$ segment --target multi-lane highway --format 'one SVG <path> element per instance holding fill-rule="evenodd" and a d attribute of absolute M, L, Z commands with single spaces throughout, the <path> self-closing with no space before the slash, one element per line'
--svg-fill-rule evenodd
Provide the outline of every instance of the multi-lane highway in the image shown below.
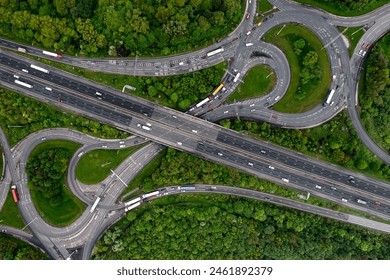
<path fill-rule="evenodd" d="M 364 56 L 358 54 L 367 42 L 373 43 L 389 29 L 389 5 L 361 17 L 345 18 L 331 15 L 284 0 L 278 1 L 270 1 L 281 10 L 266 17 L 260 26 L 252 22 L 256 9 L 255 1 L 247 2 L 248 20 L 244 17 L 236 30 L 218 43 L 198 51 L 173 57 L 150 59 L 122 60 L 89 60 L 65 56 L 61 57 L 62 62 L 98 71 L 146 76 L 158 76 L 175 75 L 199 70 L 229 59 L 230 65 L 223 79 L 225 90 L 223 94 L 214 97 L 207 105 L 191 111 L 193 115 L 202 115 L 208 111 L 203 120 L 117 91 L 8 52 L 0 50 L 0 84 L 4 86 L 55 106 L 81 114 L 141 136 L 121 141 L 102 141 L 73 132 L 69 135 L 60 130 L 51 130 L 44 136 L 38 133 L 25 139 L 12 149 L 12 156 L 5 139 L 1 136 L 7 163 L 7 170 L 0 196 L 0 206 L 11 182 L 17 183 L 21 194 L 20 211 L 39 242 L 53 258 L 67 258 L 77 247 L 85 246 L 79 257 L 88 258 L 95 242 L 102 232 L 123 215 L 123 206 L 115 204 L 126 185 L 144 165 L 161 151 L 163 146 L 156 144 L 146 146 L 126 160 L 100 187 L 81 186 L 75 179 L 74 170 L 79 158 L 86 152 L 96 148 L 119 148 L 142 143 L 145 137 L 161 144 L 173 147 L 283 185 L 312 193 L 318 196 L 386 219 L 390 218 L 390 190 L 388 184 L 325 163 L 221 127 L 210 122 L 228 118 L 242 117 L 254 120 L 267 121 L 275 125 L 286 127 L 311 127 L 327 121 L 348 105 L 356 127 L 360 124 L 355 110 L 357 79 Z M 306 113 L 292 115 L 275 112 L 269 108 L 283 96 L 289 84 L 290 74 L 287 60 L 279 49 L 260 40 L 269 29 L 288 22 L 295 22 L 309 27 L 322 41 L 332 67 L 333 80 L 331 87 L 336 89 L 332 104 L 325 106 L 321 104 Z M 26 186 L 27 178 L 24 170 L 28 155 L 36 143 L 59 137 L 75 141 L 84 145 L 74 156 L 69 167 L 68 181 L 72 190 L 80 200 L 88 205 L 87 209 L 75 223 L 63 229 L 56 228 L 46 224 L 39 216 L 32 204 L 29 192 Z M 220 106 L 229 94 L 233 93 L 249 69 L 257 64 L 266 64 L 272 67 L 277 77 L 277 85 L 267 97 L 242 102 L 227 106 Z M 370 28 L 360 41 L 353 57 L 349 60 L 347 48 L 335 25 L 354 26 L 361 24 L 370 24 Z M 344 220 L 346 216 L 301 205 L 314 213 Z M 0 40 L 0 46 L 15 50 L 21 45 L 5 40 Z M 44 57 L 42 50 L 25 46 L 29 54 Z M 256 194 L 240 189 L 241 195 L 256 198 Z M 285 201 L 284 205 L 299 208 L 299 203 Z M 220 193 L 233 194 L 230 189 L 219 187 Z M 95 211 L 92 207 L 97 198 L 101 199 Z M 216 55 L 207 55 L 211 51 L 221 49 Z M 177 187 L 176 192 L 172 189 L 164 194 L 177 194 Z M 200 187 L 198 191 L 216 191 Z M 364 135 L 364 129 L 358 130 L 359 135 Z M 367 145 L 375 145 L 367 139 Z M 377 154 L 382 152 L 373 148 Z"/>
<path fill-rule="evenodd" d="M 221 163 L 231 166 L 252 174 L 275 182 L 307 191 L 315 191 L 319 195 L 334 201 L 341 202 L 343 198 L 348 200 L 351 206 L 361 208 L 356 199 L 363 197 L 367 198 L 369 202 L 365 207 L 368 212 L 387 218 L 390 210 L 388 201 L 390 193 L 387 184 L 361 176 L 353 175 L 357 179 L 350 180 L 351 173 L 328 165 L 324 163 L 272 145 L 240 134 L 222 127 L 152 103 L 132 96 L 125 95 L 107 87 L 99 86 L 74 76 L 62 73 L 49 67 L 50 73 L 45 73 L 31 69 L 29 60 L 5 53 L 0 60 L 0 75 L 8 86 L 24 91 L 25 87 L 15 86 L 13 72 L 18 74 L 21 79 L 32 86 L 26 92 L 47 102 L 55 102 L 60 98 L 64 101 L 57 103 L 75 111 L 114 125 L 128 131 L 136 133 L 163 144 Z M 20 70 L 29 67 L 29 74 Z M 314 186 L 320 183 L 324 186 L 320 189 Z M 374 204 L 381 200 L 381 205 Z M 48 82 L 51 90 L 47 90 Z M 269 166 L 277 167 L 271 170 Z"/>

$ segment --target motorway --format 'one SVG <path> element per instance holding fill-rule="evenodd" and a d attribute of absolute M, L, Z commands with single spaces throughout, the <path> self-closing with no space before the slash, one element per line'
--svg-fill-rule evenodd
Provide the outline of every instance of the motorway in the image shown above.
<path fill-rule="evenodd" d="M 56 139 L 62 139 L 79 143 L 83 145 L 78 152 L 74 153 L 68 172 L 68 176 L 74 176 L 74 168 L 80 159 L 79 152 L 85 152 L 97 149 L 118 149 L 120 145 L 130 146 L 139 144 L 139 137 L 132 137 L 122 140 L 114 140 L 100 139 L 83 134 L 79 132 L 67 129 L 49 129 L 36 132 L 20 142 L 11 150 L 15 156 L 11 159 L 20 165 L 17 175 L 22 178 L 18 183 L 18 188 L 21 198 L 19 205 L 20 211 L 26 215 L 28 220 L 32 221 L 29 225 L 30 230 L 35 234 L 29 235 L 23 231 L 0 225 L 0 230 L 6 233 L 19 238 L 45 250 L 51 257 L 57 259 L 76 258 L 88 259 L 91 255 L 94 244 L 104 231 L 125 215 L 125 204 L 121 202 L 114 206 L 119 196 L 137 172 L 153 157 L 161 151 L 162 145 L 149 144 L 129 157 L 119 166 L 115 170 L 115 176 L 111 175 L 101 182 L 101 187 L 94 188 L 94 197 L 104 197 L 94 213 L 90 213 L 92 203 L 90 190 L 83 190 L 80 197 L 88 206 L 84 213 L 70 226 L 59 228 L 48 225 L 37 213 L 31 199 L 26 183 L 27 182 L 24 168 L 26 160 L 32 149 L 44 141 Z M 175 195 L 187 192 L 206 192 L 245 197 L 300 210 L 345 222 L 359 225 L 384 232 L 390 232 L 390 225 L 376 222 L 366 219 L 311 205 L 306 203 L 252 190 L 225 186 L 191 185 L 195 190 L 180 190 L 179 186 L 173 186 L 160 189 L 158 194 L 141 202 L 146 202 L 167 195 Z M 77 189 L 81 190 L 79 182 L 73 180 L 68 183 L 72 190 Z"/>
<path fill-rule="evenodd" d="M 175 111 L 86 80 L 5 51 L 0 51 L 0 85 L 50 104 L 100 121 L 141 136 L 127 139 L 125 146 L 141 143 L 145 137 L 161 144 L 179 149 L 213 161 L 233 167 L 261 178 L 306 192 L 387 219 L 390 213 L 390 192 L 388 184 L 325 163 L 256 139 L 229 130 L 209 122 L 229 118 L 241 117 L 252 120 L 265 121 L 284 127 L 311 127 L 327 121 L 348 106 L 356 128 L 360 123 L 355 110 L 357 82 L 364 57 L 358 54 L 364 43 L 377 41 L 389 28 L 389 4 L 367 15 L 353 18 L 345 18 L 329 15 L 325 18 L 322 11 L 299 7 L 289 1 L 271 1 L 281 11 L 271 14 L 258 29 L 252 23 L 256 4 L 248 5 L 251 16 L 250 20 L 243 19 L 240 25 L 227 37 L 216 44 L 195 52 L 167 58 L 127 60 L 88 60 L 64 56 L 62 62 L 98 71 L 148 76 L 175 75 L 199 70 L 230 59 L 229 68 L 224 79 L 235 73 L 242 73 L 241 79 L 252 66 L 259 64 L 267 64 L 273 68 L 277 77 L 277 87 L 266 97 L 226 106 L 220 104 L 239 86 L 239 82 L 225 82 L 227 89 L 221 99 L 216 98 L 209 102 L 213 106 L 196 109 L 193 114 L 204 116 L 205 120 Z M 12 156 L 4 138 L 2 142 L 8 166 L 0 195 L 0 206 L 11 182 L 16 182 L 21 190 L 20 210 L 24 219 L 39 241 L 53 258 L 68 258 L 70 253 L 69 249 L 85 245 L 81 258 L 88 258 L 95 241 L 102 232 L 123 215 L 123 209 L 115 204 L 125 185 L 114 174 L 103 183 L 104 188 L 84 188 L 74 179 L 74 169 L 80 154 L 96 148 L 118 148 L 120 142 L 112 140 L 111 144 L 94 139 L 83 142 L 84 135 L 71 136 L 62 134 L 56 135 L 51 129 L 45 137 L 38 133 L 25 139 L 13 148 Z M 270 28 L 289 22 L 304 24 L 317 34 L 324 45 L 336 79 L 332 80 L 332 87 L 338 86 L 334 97 L 335 105 L 325 106 L 319 105 L 310 111 L 293 115 L 276 112 L 269 108 L 285 93 L 290 81 L 288 62 L 278 47 L 259 41 Z M 49 226 L 40 218 L 32 204 L 26 184 L 25 165 L 29 152 L 42 138 L 53 139 L 60 136 L 84 144 L 71 160 L 68 176 L 69 185 L 79 199 L 90 206 L 97 197 L 104 197 L 98 211 L 93 213 L 86 211 L 71 227 L 66 227 L 67 235 L 60 229 Z M 126 176 L 124 182 L 129 182 L 138 171 L 164 147 L 158 144 L 151 144 L 136 153 L 118 169 L 118 177 Z M 343 26 L 370 25 L 350 61 L 346 46 L 334 25 L 336 22 Z M 376 145 L 363 137 L 364 142 L 384 158 L 388 158 L 388 154 L 375 149 Z M 0 39 L 0 46 L 15 49 L 21 45 Z M 207 57 L 207 52 L 223 46 L 224 51 L 218 55 Z M 49 74 L 31 68 L 32 63 L 50 70 Z M 26 47 L 30 53 L 42 57 L 42 50 Z M 28 88 L 15 84 L 15 79 L 33 86 Z M 357 199 L 364 199 L 368 204 L 357 203 Z M 360 126 L 359 135 L 364 135 L 364 130 Z M 260 53 L 258 57 L 252 57 L 254 52 Z M 254 44 L 247 48 L 246 43 Z M 245 36 L 250 28 L 251 33 Z"/>
<path fill-rule="evenodd" d="M 390 212 L 389 203 L 390 193 L 387 184 L 356 174 L 353 183 L 349 178 L 352 172 L 330 166 L 323 162 L 306 157 L 294 152 L 254 139 L 205 121 L 152 103 L 129 95 L 125 95 L 110 88 L 94 84 L 78 77 L 63 73 L 57 70 L 46 67 L 51 70 L 49 74 L 44 73 L 30 69 L 29 73 L 23 75 L 23 80 L 35 86 L 31 89 L 24 92 L 49 103 L 57 103 L 66 108 L 115 126 L 180 150 L 192 153 L 204 158 L 236 168 L 261 178 L 306 191 L 315 191 L 321 196 L 336 202 L 340 202 L 342 198 L 350 200 L 350 206 L 362 208 L 355 200 L 364 196 L 369 202 L 365 209 L 371 213 L 387 219 Z M 12 87 L 18 91 L 25 89 L 21 87 L 15 87 L 13 72 L 22 75 L 20 70 L 29 67 L 28 59 L 20 59 L 15 55 L 3 53 L 0 62 L 0 76 L 7 87 Z M 102 93 L 102 100 L 96 98 L 96 90 Z M 320 182 L 323 186 L 321 190 L 314 188 Z M 45 89 L 49 84 L 51 91 Z M 56 102 L 60 98 L 65 102 Z M 380 200 L 381 205 L 374 204 Z M 151 126 L 145 129 L 147 123 Z M 282 181 L 283 177 L 289 181 Z M 56 81 L 56 84 L 48 81 Z"/>

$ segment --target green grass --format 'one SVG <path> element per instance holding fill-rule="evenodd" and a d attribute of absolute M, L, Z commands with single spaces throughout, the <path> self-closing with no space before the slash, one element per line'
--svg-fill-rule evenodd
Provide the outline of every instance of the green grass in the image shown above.
<path fill-rule="evenodd" d="M 33 185 L 27 184 L 30 189 L 32 200 L 38 212 L 44 220 L 45 219 L 49 223 L 56 226 L 65 226 L 70 224 L 78 218 L 85 209 L 85 205 L 73 195 L 66 185 L 67 185 L 64 177 L 63 201 L 60 204 L 54 205 L 39 192 L 35 190 Z M 59 148 L 64 148 L 69 150 L 73 154 L 80 146 L 79 144 L 63 140 L 51 140 L 40 143 L 31 153 L 30 157 L 37 155 L 48 149 Z"/>
<path fill-rule="evenodd" d="M 350 45 L 348 49 L 350 57 L 351 56 L 352 56 L 354 50 L 357 44 L 361 38 L 364 34 L 364 31 L 360 28 L 362 27 L 349 27 L 343 34 L 348 38 Z M 339 27 L 339 31 L 342 32 L 347 28 L 344 27 Z"/>
<path fill-rule="evenodd" d="M 274 74 L 270 75 L 273 71 L 270 67 L 262 65 L 254 66 L 245 77 L 244 82 L 228 99 L 228 102 L 233 102 L 231 101 L 263 96 L 271 91 L 275 84 L 276 79 Z M 268 74 L 270 76 L 267 78 Z"/>
<path fill-rule="evenodd" d="M 172 105 L 171 102 L 170 97 L 165 95 L 164 93 L 158 93 L 155 97 L 151 98 L 147 93 L 144 88 L 145 84 L 149 84 L 151 77 L 136 77 L 132 76 L 132 72 L 130 71 L 129 75 L 115 74 L 100 72 L 94 72 L 87 69 L 75 67 L 73 66 L 52 61 L 27 55 L 30 59 L 34 59 L 41 62 L 73 74 L 79 76 L 83 77 L 89 80 L 97 82 L 117 89 L 122 90 L 124 85 L 129 85 L 134 87 L 137 89 L 134 91 L 130 91 L 126 88 L 126 92 L 144 99 L 146 99 L 161 105 L 173 108 L 178 110 L 182 110 L 178 106 Z M 215 68 L 221 73 L 221 79 L 228 65 L 227 62 L 222 62 L 212 67 Z M 156 77 L 158 78 L 172 82 L 173 77 Z"/>
<path fill-rule="evenodd" d="M 372 0 L 368 1 L 369 3 L 363 9 L 357 10 L 352 10 L 346 7 L 341 9 L 335 2 L 338 2 L 334 0 L 332 1 L 334 2 L 326 2 L 323 0 L 294 0 L 297 2 L 311 5 L 317 7 L 334 14 L 336 15 L 345 16 L 356 16 L 365 14 L 386 4 L 390 2 L 387 0 L 378 0 L 374 1 Z"/>
<path fill-rule="evenodd" d="M 0 170 L 1 174 L 0 176 L 2 180 L 3 170 L 3 163 L 4 165 L 3 160 L 3 151 L 1 146 L 0 149 Z"/>
<path fill-rule="evenodd" d="M 291 74 L 291 80 L 287 91 L 283 98 L 274 106 L 274 109 L 281 112 L 294 113 L 298 113 L 306 111 L 321 103 L 325 98 L 331 83 L 331 69 L 325 49 L 321 50 L 323 46 L 318 37 L 308 29 L 302 25 L 290 24 L 286 24 L 285 28 L 277 35 L 282 26 L 278 26 L 270 30 L 264 37 L 265 40 L 279 47 L 285 54 L 289 63 Z M 313 50 L 319 55 L 318 62 L 319 66 L 322 71 L 322 76 L 317 83 L 317 81 L 312 81 L 305 85 L 305 91 L 308 93 L 303 100 L 299 100 L 296 94 L 300 85 L 300 64 L 303 59 L 303 53 L 309 50 Z M 294 42 L 300 38 L 303 38 L 306 42 L 303 52 L 300 56 L 297 56 L 294 51 Z"/>
<path fill-rule="evenodd" d="M 267 1 L 265 0 L 258 0 L 257 10 L 258 16 L 254 18 L 254 20 L 256 23 L 260 20 L 267 16 L 267 15 L 271 13 L 271 12 L 264 14 L 262 13 L 267 12 L 273 9 L 273 5 Z M 278 9 L 274 9 L 272 12 L 274 12 L 278 11 Z"/>
<path fill-rule="evenodd" d="M 160 165 L 162 161 L 166 154 L 166 149 L 165 149 L 161 152 L 151 161 L 142 169 L 130 183 L 128 187 L 123 191 L 121 195 L 123 195 L 141 185 L 147 177 L 151 176 L 154 172 Z"/>
<path fill-rule="evenodd" d="M 10 190 L 9 192 L 7 198 L 0 213 L 0 221 L 2 221 L 0 224 L 5 225 L 11 226 L 19 229 L 23 228 L 25 224 L 19 212 L 17 205 L 13 200 L 12 194 Z"/>
<path fill-rule="evenodd" d="M 110 170 L 116 168 L 125 159 L 130 155 L 144 145 L 138 145 L 138 146 L 117 150 L 96 150 L 86 153 L 80 160 L 76 168 L 76 178 L 81 182 L 85 184 L 96 184 L 100 182 L 106 178 L 110 174 Z"/>

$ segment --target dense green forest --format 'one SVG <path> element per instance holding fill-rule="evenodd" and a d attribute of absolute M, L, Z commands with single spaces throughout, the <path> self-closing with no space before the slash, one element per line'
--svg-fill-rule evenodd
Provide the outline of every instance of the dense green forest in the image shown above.
<path fill-rule="evenodd" d="M 111 127 L 89 119 L 60 111 L 43 103 L 16 93 L 6 90 L 0 89 L 0 117 L 0 124 L 5 132 L 11 145 L 16 143 L 28 135 L 34 132 L 45 128 L 58 127 L 67 127 L 75 129 L 85 133 L 95 135 L 104 138 L 126 138 L 128 134 Z"/>
<path fill-rule="evenodd" d="M 330 121 L 318 127 L 308 129 L 292 130 L 273 127 L 267 123 L 259 123 L 250 121 L 234 120 L 225 120 L 220 123 L 224 126 L 241 132 L 245 131 L 252 135 L 277 144 L 312 156 L 318 158 L 349 168 L 355 169 L 370 176 L 375 176 L 390 180 L 390 167 L 372 154 L 361 142 L 346 112 L 342 112 Z"/>
<path fill-rule="evenodd" d="M 30 159 L 27 164 L 26 169 L 29 179 L 29 181 L 34 187 L 38 191 L 53 204 L 59 204 L 62 200 L 64 184 L 65 184 L 64 179 L 65 173 L 67 169 L 69 161 L 72 156 L 68 149 L 58 148 L 56 149 L 52 149 L 46 150 Z"/>
<path fill-rule="evenodd" d="M 123 56 L 132 55 L 166 55 L 177 52 L 183 52 L 214 41 L 231 31 L 239 22 L 243 14 L 242 0 L 136 0 L 132 1 L 124 0 L 29 0 L 25 1 L 13 0 L 0 0 L 0 35 L 18 39 L 30 43 L 37 43 L 49 49 L 53 49 L 71 54 L 78 53 L 89 54 L 98 53 Z"/>
<path fill-rule="evenodd" d="M 362 74 L 361 84 L 362 90 L 360 91 L 359 100 L 361 108 L 361 119 L 367 131 L 377 144 L 381 146 L 390 153 L 390 128 L 389 124 L 390 120 L 390 74 L 390 65 L 389 61 L 390 57 L 390 34 L 388 34 L 380 40 L 371 51 L 367 59 L 365 66 L 365 70 Z"/>
<path fill-rule="evenodd" d="M 121 221 L 104 235 L 95 248 L 94 259 L 282 259 L 286 260 L 295 259 L 390 259 L 389 235 L 381 234 L 321 217 L 260 202 L 216 195 L 201 195 L 204 202 L 191 202 L 189 194 L 187 202 L 177 197 L 165 197 L 167 205 L 151 205 L 129 213 L 126 218 Z"/>
<path fill-rule="evenodd" d="M 0 260 L 42 260 L 47 259 L 47 256 L 45 255 L 39 250 L 15 238 L 13 238 L 0 234 Z"/>

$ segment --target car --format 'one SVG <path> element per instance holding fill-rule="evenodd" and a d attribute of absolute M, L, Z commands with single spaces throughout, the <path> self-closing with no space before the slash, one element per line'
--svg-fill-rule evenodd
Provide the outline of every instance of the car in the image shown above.
<path fill-rule="evenodd" d="M 263 154 L 266 154 L 266 151 L 263 149 L 262 149 L 259 151 Z"/>
<path fill-rule="evenodd" d="M 344 202 L 348 202 L 349 201 L 345 198 L 340 199 Z"/>
<path fill-rule="evenodd" d="M 197 133 L 199 131 L 192 129 L 192 130 L 193 133 Z"/>
<path fill-rule="evenodd" d="M 251 34 L 251 30 L 249 30 L 246 34 L 247 36 Z"/>
<path fill-rule="evenodd" d="M 371 46 L 368 42 L 365 47 L 366 47 L 366 49 L 370 48 Z"/>
<path fill-rule="evenodd" d="M 255 104 L 251 104 L 250 107 L 256 106 L 255 105 Z"/>
<path fill-rule="evenodd" d="M 106 145 L 102 145 L 102 148 L 108 148 L 108 146 Z"/>
<path fill-rule="evenodd" d="M 46 139 L 46 137 L 42 137 L 41 140 L 41 141 L 45 141 Z"/>
<path fill-rule="evenodd" d="M 219 152 L 218 153 L 219 156 L 223 156 L 223 154 Z"/>
<path fill-rule="evenodd" d="M 362 55 L 363 51 L 364 50 L 360 50 L 358 53 L 358 55 Z"/>
<path fill-rule="evenodd" d="M 60 98 L 59 98 L 56 100 L 62 103 L 64 100 Z"/>
<path fill-rule="evenodd" d="M 280 98 L 280 96 L 277 96 L 275 99 L 275 101 L 278 101 Z"/>
<path fill-rule="evenodd" d="M 288 183 L 289 181 L 289 179 L 283 178 L 282 177 L 282 181 L 283 181 Z"/>
<path fill-rule="evenodd" d="M 251 109 L 251 112 L 255 112 L 256 109 Z"/>
<path fill-rule="evenodd" d="M 52 88 L 48 87 L 45 87 L 46 90 L 51 91 L 52 91 Z"/>
<path fill-rule="evenodd" d="M 250 13 L 247 13 L 246 15 L 246 19 L 249 19 L 250 17 Z"/>
<path fill-rule="evenodd" d="M 366 51 L 363 51 L 362 56 L 365 56 L 366 55 Z"/>
<path fill-rule="evenodd" d="M 374 204 L 377 205 L 381 205 L 381 202 L 377 201 L 375 201 Z"/>
<path fill-rule="evenodd" d="M 211 189 L 215 190 L 217 188 L 215 186 L 211 186 Z"/>
<path fill-rule="evenodd" d="M 254 31 L 256 28 L 256 26 L 253 26 L 251 30 Z"/>
<path fill-rule="evenodd" d="M 173 116 L 171 117 L 176 119 L 178 117 L 174 115 L 171 115 Z"/>
<path fill-rule="evenodd" d="M 177 142 L 178 145 L 182 145 L 182 142 Z"/>
<path fill-rule="evenodd" d="M 315 188 L 320 189 L 321 189 L 323 188 L 319 185 L 315 185 Z"/>
<path fill-rule="evenodd" d="M 85 154 L 84 153 L 83 151 L 79 153 L 78 156 L 79 157 L 80 157 Z"/>
<path fill-rule="evenodd" d="M 19 76 L 18 75 L 14 75 L 14 78 L 19 79 Z"/>
<path fill-rule="evenodd" d="M 230 111 L 224 111 L 224 114 L 226 114 Z"/>
<path fill-rule="evenodd" d="M 253 166 L 253 163 L 249 162 L 248 163 L 249 166 Z"/>
<path fill-rule="evenodd" d="M 152 124 L 148 123 L 145 124 L 150 127 L 152 126 Z"/>
<path fill-rule="evenodd" d="M 22 69 L 23 72 L 28 73 L 30 72 L 26 69 Z"/>
<path fill-rule="evenodd" d="M 97 99 L 102 100 L 102 97 L 99 97 L 98 95 Z"/>
<path fill-rule="evenodd" d="M 331 189 L 333 190 L 337 190 L 337 188 L 332 186 Z"/>
<path fill-rule="evenodd" d="M 120 141 L 119 144 L 124 144 L 125 142 L 124 141 Z"/>
<path fill-rule="evenodd" d="M 118 147 L 122 148 L 125 148 L 125 145 L 121 145 Z"/>
<path fill-rule="evenodd" d="M 6 233 L 8 231 L 4 229 L 0 231 L 3 233 Z"/>
<path fill-rule="evenodd" d="M 261 26 L 262 24 L 261 20 L 257 25 L 257 26 Z"/>
<path fill-rule="evenodd" d="M 199 146 L 200 145 L 204 145 L 204 143 L 200 141 L 198 141 Z"/>
<path fill-rule="evenodd" d="M 276 169 L 272 166 L 267 167 L 272 170 Z"/>

